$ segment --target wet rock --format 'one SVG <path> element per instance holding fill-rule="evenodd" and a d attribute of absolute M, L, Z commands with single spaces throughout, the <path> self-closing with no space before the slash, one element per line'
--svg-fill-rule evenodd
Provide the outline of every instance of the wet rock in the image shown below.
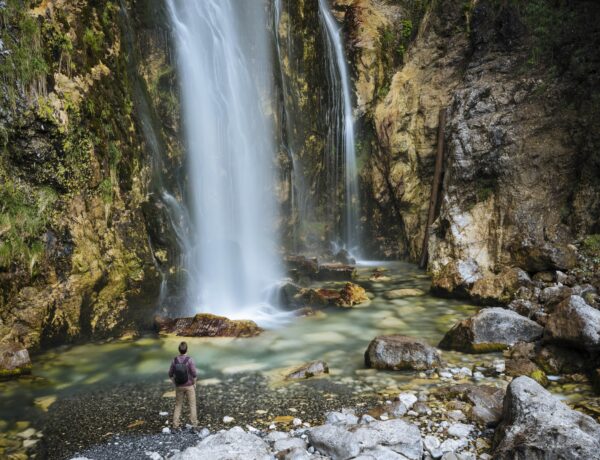
<path fill-rule="evenodd" d="M 356 277 L 356 268 L 352 265 L 337 264 L 325 264 L 319 265 L 318 272 L 315 279 L 322 281 L 350 281 Z"/>
<path fill-rule="evenodd" d="M 300 294 L 302 290 L 302 287 L 290 281 L 286 280 L 281 283 L 278 287 L 276 297 L 276 304 L 286 309 L 294 309 L 303 306 L 300 301 Z"/>
<path fill-rule="evenodd" d="M 173 319 L 159 316 L 155 317 L 155 326 L 158 331 L 162 333 L 174 334 L 178 336 L 195 337 L 252 337 L 260 334 L 263 330 L 257 326 L 255 322 L 250 320 L 231 320 L 227 318 L 211 314 L 198 314 L 193 317 L 179 318 Z"/>
<path fill-rule="evenodd" d="M 346 283 L 342 289 L 310 288 L 301 289 L 299 293 L 295 295 L 293 305 L 301 305 L 313 307 L 320 307 L 335 306 L 348 308 L 358 304 L 364 303 L 369 301 L 366 291 L 360 286 L 353 283 Z"/>
<path fill-rule="evenodd" d="M 28 351 L 26 349 L 15 343 L 9 343 L 7 344 L 0 344 L 0 379 L 16 377 L 20 375 L 31 373 L 31 363 Z"/>
<path fill-rule="evenodd" d="M 574 347 L 591 351 L 596 351 L 600 350 L 600 311 L 595 309 L 586 303 L 584 299 L 580 296 L 572 295 L 557 306 L 555 310 L 549 317 L 546 326 L 544 337 L 545 340 L 567 344 Z"/>
<path fill-rule="evenodd" d="M 266 443 L 256 435 L 245 432 L 241 427 L 235 427 L 230 430 L 218 433 L 210 436 L 201 441 L 197 446 L 188 448 L 183 451 L 172 456 L 170 460 L 194 460 L 198 459 L 213 460 L 272 460 L 272 456 Z"/>
<path fill-rule="evenodd" d="M 528 459 L 557 458 L 566 459 L 586 459 L 597 458 L 600 447 L 600 425 L 590 417 L 569 408 L 532 379 L 525 377 L 518 377 L 512 381 L 508 388 L 504 402 L 503 419 L 495 434 L 494 443 L 494 459 L 503 460 L 519 458 Z"/>
<path fill-rule="evenodd" d="M 419 339 L 400 335 L 391 335 L 387 336 L 378 336 L 370 343 L 365 353 L 365 360 L 366 366 L 378 369 L 405 370 L 423 370 L 435 368 L 441 365 L 441 360 L 439 352 L 433 347 Z"/>
<path fill-rule="evenodd" d="M 501 308 L 487 308 L 480 311 L 477 315 L 457 323 L 446 334 L 438 346 L 444 349 L 450 349 L 473 353 L 479 353 L 502 350 L 520 341 L 533 341 L 542 337 L 543 329 L 539 324 L 512 311 Z"/>
<path fill-rule="evenodd" d="M 365 289 L 358 285 L 353 283 L 346 283 L 340 291 L 340 297 L 336 301 L 336 306 L 345 307 L 351 307 L 355 305 L 367 302 L 370 300 L 367 296 Z"/>
<path fill-rule="evenodd" d="M 397 299 L 401 298 L 406 297 L 420 296 L 425 295 L 425 292 L 419 289 L 411 288 L 404 288 L 402 289 L 396 289 L 383 293 L 383 297 L 389 300 Z"/>
<path fill-rule="evenodd" d="M 338 252 L 333 255 L 332 260 L 335 262 L 346 265 L 355 265 L 356 261 L 347 250 L 341 248 Z"/>
<path fill-rule="evenodd" d="M 304 256 L 296 255 L 289 255 L 285 257 L 285 259 L 290 275 L 296 279 L 307 278 L 315 278 L 319 270 L 319 266 L 317 258 L 308 258 Z"/>
<path fill-rule="evenodd" d="M 290 373 L 285 377 L 288 379 L 305 379 L 316 376 L 329 373 L 329 369 L 327 364 L 323 361 L 314 361 L 305 364 L 296 369 Z"/>

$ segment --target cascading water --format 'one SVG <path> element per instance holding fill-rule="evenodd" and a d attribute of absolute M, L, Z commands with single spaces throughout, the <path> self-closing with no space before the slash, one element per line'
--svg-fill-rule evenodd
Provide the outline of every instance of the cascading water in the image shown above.
<path fill-rule="evenodd" d="M 332 207 L 337 203 L 337 190 L 341 167 L 343 168 L 344 188 L 344 211 L 343 244 L 345 248 L 356 256 L 360 256 L 360 232 L 359 215 L 360 209 L 356 155 L 350 79 L 344 53 L 341 29 L 331 12 L 327 0 L 319 0 L 319 14 L 324 33 L 325 47 L 328 66 L 328 82 L 330 86 L 329 130 L 327 145 L 327 163 L 329 188 L 335 194 L 331 198 Z M 336 214 L 338 210 L 334 208 L 331 213 Z M 340 155 L 343 160 L 340 165 Z"/>
<path fill-rule="evenodd" d="M 271 107 L 272 71 L 266 11 L 259 2 L 241 2 L 234 0 L 168 0 L 168 6 L 176 42 L 188 157 L 189 202 L 195 238 L 185 263 L 188 274 L 187 296 L 190 312 L 211 312 L 233 318 L 251 318 L 263 324 L 276 319 L 275 309 L 268 304 L 270 287 L 282 278 L 276 253 L 274 171 L 275 162 L 274 130 L 267 112 Z"/>

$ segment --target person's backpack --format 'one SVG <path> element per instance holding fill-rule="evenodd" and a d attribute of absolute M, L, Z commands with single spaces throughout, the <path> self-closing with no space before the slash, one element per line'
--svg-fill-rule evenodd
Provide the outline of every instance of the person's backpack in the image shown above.
<path fill-rule="evenodd" d="M 188 363 L 190 358 L 187 355 L 182 362 L 178 362 L 177 358 L 174 359 L 174 380 L 176 384 L 180 385 L 184 384 L 188 382 Z"/>

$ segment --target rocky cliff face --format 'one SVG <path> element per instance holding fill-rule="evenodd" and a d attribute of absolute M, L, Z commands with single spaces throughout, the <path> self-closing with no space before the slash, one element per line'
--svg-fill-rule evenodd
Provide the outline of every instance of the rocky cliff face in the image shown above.
<path fill-rule="evenodd" d="M 65 1 L 9 1 L 0 3 L 0 179 L 0 334 L 3 341 L 15 341 L 34 349 L 42 345 L 115 334 L 150 316 L 159 286 L 155 260 L 148 240 L 149 226 L 142 210 L 147 200 L 153 169 L 148 141 L 144 136 L 137 108 L 135 76 L 130 73 L 132 53 L 123 30 L 127 19 L 117 2 Z M 147 87 L 161 79 L 155 73 L 161 60 L 154 60 L 156 68 L 148 68 Z"/>
<path fill-rule="evenodd" d="M 597 23 L 600 11 L 594 2 L 582 2 L 562 7 L 541 1 L 508 4 L 489 1 L 470 2 L 411 2 L 339 1 L 347 7 L 344 22 L 348 28 L 355 66 L 358 113 L 362 118 L 362 148 L 368 152 L 362 171 L 366 221 L 372 251 L 385 256 L 418 259 L 422 251 L 437 143 L 439 110 L 446 111 L 445 144 L 445 170 L 439 215 L 430 231 L 429 266 L 438 293 L 467 296 L 483 301 L 508 302 L 526 271 L 530 274 L 554 269 L 569 270 L 579 263 L 575 243 L 600 230 L 600 164 L 598 154 L 598 56 L 594 49 L 600 33 Z"/>

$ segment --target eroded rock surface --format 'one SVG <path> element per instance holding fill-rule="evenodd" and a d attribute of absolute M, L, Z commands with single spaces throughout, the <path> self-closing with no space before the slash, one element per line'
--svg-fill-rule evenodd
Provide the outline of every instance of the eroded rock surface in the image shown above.
<path fill-rule="evenodd" d="M 31 362 L 28 351 L 17 344 L 11 343 L 6 344 L 0 344 L 0 379 L 14 377 L 31 372 Z"/>
<path fill-rule="evenodd" d="M 573 295 L 558 305 L 553 313 L 550 315 L 546 324 L 545 335 L 546 340 L 561 342 L 577 348 L 581 348 L 592 351 L 600 351 L 600 311 L 588 305 L 582 297 Z"/>

